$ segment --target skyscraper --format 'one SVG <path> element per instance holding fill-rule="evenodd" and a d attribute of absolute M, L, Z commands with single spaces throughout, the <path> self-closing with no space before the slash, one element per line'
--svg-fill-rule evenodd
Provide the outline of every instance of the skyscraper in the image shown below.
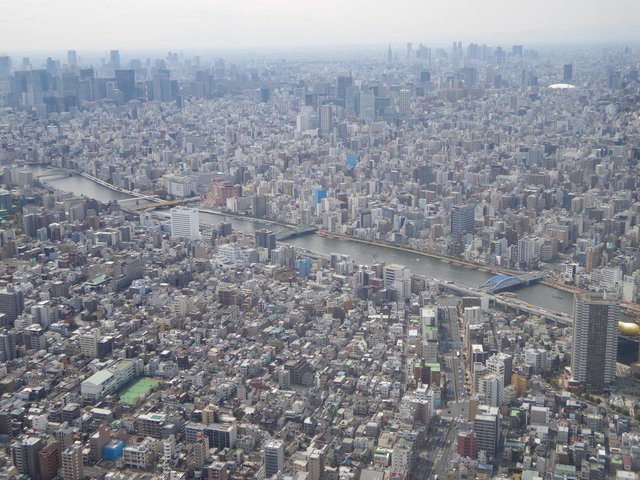
<path fill-rule="evenodd" d="M 573 65 L 571 64 L 565 64 L 563 68 L 563 82 L 568 83 L 572 82 L 573 78 Z"/>
<path fill-rule="evenodd" d="M 172 237 L 177 237 L 193 241 L 197 240 L 199 237 L 199 214 L 198 210 L 184 207 L 175 207 L 170 210 L 171 218 L 171 223 Z"/>
<path fill-rule="evenodd" d="M 365 92 L 361 91 L 359 98 L 359 117 L 364 120 L 369 121 L 373 121 L 375 118 L 375 97 L 374 93 L 370 92 Z"/>
<path fill-rule="evenodd" d="M 451 216 L 451 234 L 456 235 L 465 232 L 473 232 L 475 228 L 475 205 L 471 204 L 467 205 L 459 205 L 454 207 Z"/>
<path fill-rule="evenodd" d="M 573 380 L 578 383 L 587 391 L 598 392 L 610 390 L 615 380 L 617 349 L 617 328 L 620 315 L 620 308 L 617 300 L 609 299 L 603 294 L 584 293 L 576 295 L 574 299 L 574 315 L 572 357 L 572 372 Z"/>
<path fill-rule="evenodd" d="M 253 216 L 260 218 L 265 217 L 267 213 L 268 201 L 267 197 L 264 195 L 255 195 L 252 199 L 252 210 Z"/>
<path fill-rule="evenodd" d="M 269 230 L 265 229 L 255 231 L 255 239 L 256 247 L 261 247 L 267 249 L 269 253 L 276 248 L 276 237 L 275 233 Z"/>
<path fill-rule="evenodd" d="M 14 320 L 23 312 L 24 306 L 24 301 L 22 292 L 13 288 L 13 286 L 8 285 L 5 290 L 0 291 L 0 313 L 5 314 L 7 320 Z"/>
<path fill-rule="evenodd" d="M 284 445 L 282 441 L 272 440 L 266 444 L 264 452 L 265 478 L 269 478 L 276 474 L 284 468 Z"/>
<path fill-rule="evenodd" d="M 406 115 L 409 111 L 411 99 L 411 91 L 408 89 L 401 89 L 399 95 L 398 103 L 399 115 Z"/>
<path fill-rule="evenodd" d="M 500 414 L 498 408 L 484 405 L 479 407 L 479 411 L 474 420 L 474 429 L 476 440 L 476 445 L 477 451 L 484 451 L 489 458 L 493 458 L 496 454 L 500 439 Z"/>
<path fill-rule="evenodd" d="M 68 50 L 67 55 L 67 61 L 69 66 L 72 67 L 77 67 L 78 64 L 77 59 L 77 52 L 74 50 Z"/>
<path fill-rule="evenodd" d="M 350 76 L 339 76 L 337 80 L 337 89 L 336 96 L 339 105 L 346 108 L 346 104 L 347 90 L 348 88 L 353 86 L 353 78 Z"/>
<path fill-rule="evenodd" d="M 14 360 L 16 357 L 16 343 L 17 335 L 15 331 L 2 330 L 0 333 L 0 361 L 4 362 Z"/>
<path fill-rule="evenodd" d="M 11 65 L 11 60 L 9 56 L 0 56 L 0 79 L 7 79 L 10 77 Z"/>
<path fill-rule="evenodd" d="M 411 297 L 411 282 L 409 269 L 403 265 L 395 264 L 391 264 L 384 267 L 383 272 L 384 288 L 393 293 L 395 300 L 399 301 L 403 301 Z"/>
<path fill-rule="evenodd" d="M 119 50 L 111 50 L 110 53 L 110 59 L 111 67 L 115 69 L 120 69 L 120 54 Z"/>
<path fill-rule="evenodd" d="M 327 133 L 331 132 L 333 125 L 333 112 L 332 105 L 328 104 L 320 106 L 320 133 Z"/>
<path fill-rule="evenodd" d="M 125 102 L 132 100 L 135 96 L 135 71 L 130 69 L 126 70 L 115 70 L 115 77 L 118 89 L 123 93 L 124 98 Z"/>

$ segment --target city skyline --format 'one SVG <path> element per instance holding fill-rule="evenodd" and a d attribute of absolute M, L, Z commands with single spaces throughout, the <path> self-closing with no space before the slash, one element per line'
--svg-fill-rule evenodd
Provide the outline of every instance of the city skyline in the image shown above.
<path fill-rule="evenodd" d="M 448 6 L 438 6 L 409 2 L 401 7 L 390 8 L 380 1 L 339 3 L 333 0 L 325 2 L 322 9 L 310 10 L 307 5 L 287 0 L 266 3 L 249 1 L 240 3 L 223 1 L 205 2 L 194 0 L 177 4 L 168 0 L 153 2 L 145 0 L 132 3 L 119 0 L 110 3 L 110 9 L 99 10 L 87 4 L 70 0 L 51 2 L 28 0 L 19 9 L 6 5 L 0 6 L 0 14 L 5 20 L 0 36 L 0 48 L 5 53 L 21 52 L 78 50 L 91 51 L 115 48 L 126 49 L 242 49 L 332 47 L 410 42 L 445 43 L 454 40 L 488 42 L 517 42 L 551 44 L 564 43 L 606 43 L 638 40 L 634 19 L 640 15 L 640 4 L 627 0 L 615 0 L 604 5 L 588 5 L 572 0 L 559 3 L 546 0 L 533 4 L 495 0 L 480 3 L 467 0 Z M 98 14 L 101 22 L 94 21 Z"/>
<path fill-rule="evenodd" d="M 68 16 L 68 0 L 34 13 L 36 2 L 29 0 L 34 45 L 64 30 L 106 44 L 97 51 L 77 40 L 56 54 L 0 52 L 0 446 L 0 478 L 147 480 L 460 480 L 474 478 L 640 478 L 640 42 L 541 47 L 524 36 L 495 42 L 469 31 L 471 42 L 461 35 L 467 17 L 486 30 L 492 11 L 517 11 L 507 3 L 457 4 L 445 23 L 447 42 L 416 38 L 410 28 L 425 18 L 427 7 L 350 3 L 339 11 L 330 0 L 303 16 L 301 4 L 225 3 L 218 23 L 242 33 L 284 12 L 288 15 L 244 40 L 275 34 L 296 15 L 304 20 L 311 40 L 340 41 L 333 32 L 368 33 L 384 42 L 374 48 L 306 48 L 293 37 L 283 49 L 213 50 L 201 53 L 159 43 L 146 51 L 122 45 L 133 38 L 162 28 L 166 3 L 112 1 L 93 37 L 72 28 L 96 23 L 81 2 Z M 493 19 L 513 27 L 534 24 L 540 6 Z M 549 10 L 560 14 L 537 27 L 569 26 L 567 4 Z M 166 43 L 181 32 L 182 6 L 166 29 Z M 582 8 L 571 28 L 588 23 L 590 10 Z M 204 25 L 209 7 L 187 0 L 189 12 L 200 5 Z M 391 40 L 397 26 L 405 25 L 401 41 Z M 108 38 L 97 34 L 109 28 L 123 32 Z M 211 27 L 223 42 L 237 39 Z M 29 27 L 13 39 L 29 38 Z"/>

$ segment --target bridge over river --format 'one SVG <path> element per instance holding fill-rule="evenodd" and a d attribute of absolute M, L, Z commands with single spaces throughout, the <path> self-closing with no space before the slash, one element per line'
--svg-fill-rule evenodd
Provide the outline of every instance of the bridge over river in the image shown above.
<path fill-rule="evenodd" d="M 498 274 L 484 282 L 480 287 L 480 289 L 493 294 L 514 290 L 537 283 L 544 278 L 544 274 L 535 272 L 521 275 L 514 275 Z"/>

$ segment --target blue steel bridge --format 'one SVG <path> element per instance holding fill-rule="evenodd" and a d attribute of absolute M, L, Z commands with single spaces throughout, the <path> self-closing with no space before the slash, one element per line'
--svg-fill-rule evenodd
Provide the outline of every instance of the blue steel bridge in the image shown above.
<path fill-rule="evenodd" d="M 480 289 L 493 294 L 501 293 L 502 292 L 515 290 L 522 287 L 532 285 L 538 282 L 544 278 L 544 274 L 538 273 L 529 273 L 526 274 L 514 276 L 503 274 L 499 274 L 489 279 L 479 287 Z"/>

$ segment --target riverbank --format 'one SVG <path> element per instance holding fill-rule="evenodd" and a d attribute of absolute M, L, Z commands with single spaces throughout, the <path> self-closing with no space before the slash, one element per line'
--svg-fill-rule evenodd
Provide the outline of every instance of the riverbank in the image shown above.
<path fill-rule="evenodd" d="M 564 291 L 570 293 L 586 293 L 589 291 L 577 287 L 561 283 L 554 280 L 548 279 L 544 279 L 540 281 L 541 284 L 549 286 L 556 289 Z"/>
<path fill-rule="evenodd" d="M 363 239 L 347 235 L 339 234 L 320 229 L 316 233 L 320 236 L 345 241 L 349 241 L 397 250 L 418 255 L 440 260 L 440 261 L 470 269 L 494 274 L 521 275 L 523 272 L 471 262 L 447 255 L 424 251 L 409 247 L 394 244 L 384 241 Z M 561 291 L 572 294 L 590 293 L 589 291 L 575 286 L 565 284 L 552 279 L 544 278 L 539 283 L 555 290 Z M 620 305 L 626 310 L 636 315 L 640 315 L 640 304 L 620 301 Z"/>
<path fill-rule="evenodd" d="M 202 204 L 197 207 L 200 212 L 207 213 L 218 216 L 226 217 L 235 218 L 252 222 L 257 223 L 277 225 L 278 226 L 294 230 L 296 227 L 295 225 L 261 218 L 248 215 L 233 213 L 229 212 L 225 212 L 208 208 L 202 208 Z"/>
<path fill-rule="evenodd" d="M 395 263 L 407 265 L 413 273 L 443 281 L 450 281 L 477 286 L 482 284 L 497 272 L 509 274 L 521 273 L 484 265 L 477 265 L 472 262 L 382 242 L 372 242 L 347 236 L 311 234 L 289 239 L 286 243 L 303 249 L 312 256 L 311 251 L 322 257 L 335 253 L 347 254 L 358 264 L 369 265 L 378 261 L 383 261 L 388 264 Z M 527 303 L 556 312 L 562 312 L 571 316 L 573 302 L 572 293 L 555 285 L 540 284 L 521 289 L 518 293 L 518 298 Z M 98 184 L 83 176 L 75 175 L 71 177 L 55 178 L 50 181 L 53 187 L 66 191 L 87 196 L 105 202 L 131 197 Z M 222 217 L 227 216 L 235 229 L 252 234 L 260 228 L 278 229 L 278 225 L 266 219 L 255 219 L 247 216 L 207 209 L 206 205 L 202 205 L 205 210 L 210 210 L 210 213 L 202 211 L 201 222 L 207 224 L 219 224 Z M 291 225 L 280 222 L 282 229 L 291 229 Z M 168 207 L 164 213 L 162 209 L 156 213 L 163 216 L 168 214 Z"/>
<path fill-rule="evenodd" d="M 352 241 L 360 243 L 384 247 L 432 258 L 448 263 L 458 265 L 467 268 L 495 274 L 518 275 L 522 273 L 517 271 L 468 261 L 447 255 L 435 253 L 395 244 L 381 240 L 371 240 L 340 234 L 320 229 L 316 233 L 321 236 L 342 240 Z"/>

